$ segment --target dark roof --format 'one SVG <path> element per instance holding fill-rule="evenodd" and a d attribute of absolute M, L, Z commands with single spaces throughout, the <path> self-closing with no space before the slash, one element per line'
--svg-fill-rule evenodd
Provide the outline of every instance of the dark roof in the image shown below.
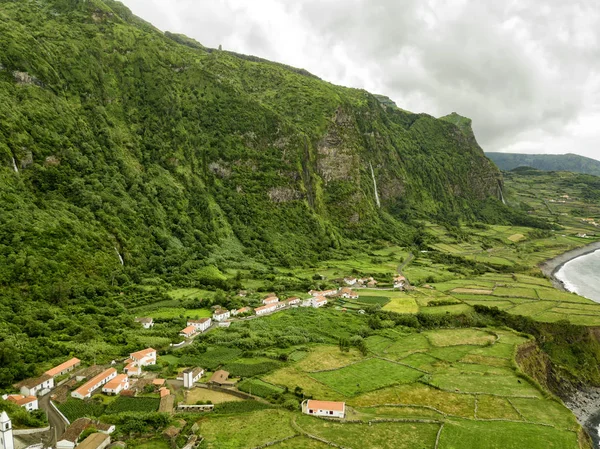
<path fill-rule="evenodd" d="M 136 323 L 137 322 L 146 324 L 151 323 L 153 322 L 153 318 L 147 317 L 138 317 L 140 318 L 135 318 Z"/>
<path fill-rule="evenodd" d="M 67 440 L 75 443 L 78 439 L 81 434 L 92 422 L 92 420 L 88 418 L 79 418 L 70 425 L 59 439 L 59 440 Z"/>
<path fill-rule="evenodd" d="M 227 382 L 229 376 L 229 372 L 223 370 L 219 370 L 215 372 L 214 372 L 210 379 L 210 382 L 219 383 L 223 383 Z"/>
<path fill-rule="evenodd" d="M 37 386 L 50 379 L 53 377 L 47 374 L 43 374 L 42 376 L 36 378 L 32 378 L 26 379 L 14 385 L 16 389 L 17 388 L 19 389 L 22 387 L 32 388 Z"/>
<path fill-rule="evenodd" d="M 80 443 L 77 447 L 81 449 L 96 449 L 102 445 L 107 439 L 111 439 L 109 435 L 102 433 L 93 433 L 88 436 L 84 441 Z"/>

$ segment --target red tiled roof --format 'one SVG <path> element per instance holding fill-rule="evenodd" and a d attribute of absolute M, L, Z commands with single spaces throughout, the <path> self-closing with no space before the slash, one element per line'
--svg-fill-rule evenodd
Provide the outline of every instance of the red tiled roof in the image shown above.
<path fill-rule="evenodd" d="M 156 350 L 152 348 L 148 348 L 143 350 L 135 352 L 130 354 L 131 357 L 138 360 L 143 358 L 151 354 L 152 353 L 156 352 Z"/>
<path fill-rule="evenodd" d="M 275 305 L 273 304 L 269 304 L 259 307 L 255 308 L 255 312 L 260 312 L 264 310 L 273 309 L 275 308 Z"/>
<path fill-rule="evenodd" d="M 329 410 L 342 412 L 344 411 L 345 403 L 343 402 L 323 401 L 311 400 L 307 400 L 307 408 L 314 410 Z"/>
<path fill-rule="evenodd" d="M 19 394 L 15 395 L 8 395 L 7 400 L 20 406 L 36 401 L 38 399 L 34 396 L 25 396 Z"/>
<path fill-rule="evenodd" d="M 187 335 L 192 334 L 196 332 L 196 328 L 192 325 L 189 325 L 180 332 L 181 333 L 183 333 Z"/>
<path fill-rule="evenodd" d="M 80 360 L 77 358 L 71 358 L 71 359 L 45 372 L 45 374 L 46 374 L 53 377 L 58 374 L 65 370 L 73 367 L 80 363 Z"/>
<path fill-rule="evenodd" d="M 113 368 L 109 368 L 103 372 L 93 378 L 74 391 L 78 393 L 82 396 L 85 396 L 90 393 L 90 389 L 103 380 L 117 371 Z"/>
<path fill-rule="evenodd" d="M 118 388 L 121 383 L 125 383 L 128 379 L 128 376 L 125 374 L 119 374 L 113 379 L 104 385 L 103 388 L 114 390 Z"/>

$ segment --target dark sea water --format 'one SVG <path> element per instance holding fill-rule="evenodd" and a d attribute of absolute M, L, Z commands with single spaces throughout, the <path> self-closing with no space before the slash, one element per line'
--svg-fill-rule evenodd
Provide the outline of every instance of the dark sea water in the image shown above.
<path fill-rule="evenodd" d="M 596 252 L 580 257 L 568 262 L 556 273 L 556 277 L 564 283 L 566 289 L 600 303 L 600 249 Z"/>

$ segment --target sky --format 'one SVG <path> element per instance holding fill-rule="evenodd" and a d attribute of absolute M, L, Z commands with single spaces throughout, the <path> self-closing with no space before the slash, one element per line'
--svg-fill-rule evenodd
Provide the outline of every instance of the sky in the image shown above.
<path fill-rule="evenodd" d="M 600 159 L 600 3 L 596 0 L 501 0 L 151 0 L 121 0 L 137 15 L 162 30 L 186 34 L 206 46 L 258 56 L 305 69 L 327 81 L 388 96 L 401 108 L 440 117 L 454 111 L 471 118 L 477 139 L 485 151 L 561 154 L 572 153 Z"/>

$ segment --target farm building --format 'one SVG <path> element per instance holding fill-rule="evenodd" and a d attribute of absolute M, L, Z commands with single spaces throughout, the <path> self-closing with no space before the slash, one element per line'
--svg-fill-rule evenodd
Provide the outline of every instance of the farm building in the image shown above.
<path fill-rule="evenodd" d="M 124 373 L 131 377 L 136 377 L 140 376 L 142 372 L 141 367 L 137 363 L 130 359 L 127 359 L 125 362 L 126 366 L 124 368 Z"/>
<path fill-rule="evenodd" d="M 252 312 L 252 308 L 246 306 L 241 308 L 236 311 L 236 315 L 247 314 L 245 313 L 250 313 Z"/>
<path fill-rule="evenodd" d="M 103 449 L 110 445 L 111 440 L 110 435 L 102 433 L 92 433 L 80 443 L 77 447 L 80 449 Z"/>
<path fill-rule="evenodd" d="M 77 358 L 71 358 L 71 359 L 45 372 L 45 374 L 50 376 L 55 377 L 62 375 L 71 371 L 76 367 L 80 365 L 81 361 Z"/>
<path fill-rule="evenodd" d="M 223 370 L 219 370 L 215 372 L 214 372 L 209 381 L 210 384 L 214 384 L 225 387 L 232 386 L 234 385 L 234 382 L 230 381 L 229 378 L 229 372 Z"/>
<path fill-rule="evenodd" d="M 6 400 L 26 409 L 27 411 L 38 410 L 38 401 L 36 396 L 24 396 L 20 394 L 14 394 L 10 395 L 3 395 L 1 399 Z"/>
<path fill-rule="evenodd" d="M 119 394 L 121 391 L 129 389 L 129 380 L 127 374 L 119 374 L 113 379 L 105 384 L 102 389 L 103 393 L 115 395 Z"/>
<path fill-rule="evenodd" d="M 203 332 L 209 328 L 211 326 L 212 322 L 211 318 L 208 317 L 195 320 L 187 320 L 187 327 L 192 326 L 197 329 L 197 331 Z"/>
<path fill-rule="evenodd" d="M 138 317 L 140 318 L 135 318 L 135 322 L 137 322 L 141 324 L 145 329 L 149 329 L 153 327 L 154 324 L 153 319 L 154 318 L 148 317 Z"/>
<path fill-rule="evenodd" d="M 344 281 L 346 285 L 351 286 L 355 285 L 358 281 L 356 278 L 344 278 Z"/>
<path fill-rule="evenodd" d="M 337 289 L 329 289 L 331 290 L 327 290 L 321 291 L 311 290 L 308 292 L 311 296 L 316 297 L 325 296 L 323 297 L 333 296 L 337 294 Z"/>
<path fill-rule="evenodd" d="M 213 316 L 213 320 L 218 321 L 222 321 L 227 319 L 230 318 L 230 311 L 223 309 L 218 309 L 214 311 Z"/>
<path fill-rule="evenodd" d="M 14 386 L 19 389 L 21 394 L 25 396 L 36 396 L 39 394 L 44 395 L 48 391 L 54 387 L 54 378 L 48 374 L 44 374 L 37 378 L 32 378 L 23 380 Z"/>
<path fill-rule="evenodd" d="M 320 401 L 314 400 L 306 400 L 302 402 L 302 412 L 309 415 L 318 416 L 338 418 L 343 419 L 345 416 L 345 402 Z"/>
<path fill-rule="evenodd" d="M 90 380 L 72 392 L 71 396 L 78 399 L 83 399 L 91 397 L 91 393 L 95 390 L 104 385 L 116 377 L 117 377 L 117 372 L 115 368 L 110 368 L 94 377 Z"/>
<path fill-rule="evenodd" d="M 203 376 L 204 372 L 203 368 L 189 368 L 183 372 L 183 378 L 184 388 L 193 388 L 195 383 Z"/>
<path fill-rule="evenodd" d="M 108 435 L 115 431 L 115 426 L 106 424 L 99 422 L 95 422 L 88 418 L 79 418 L 72 422 L 67 428 L 56 444 L 56 449 L 74 449 L 82 433 L 87 429 L 91 427 L 97 429 L 100 434 Z"/>
<path fill-rule="evenodd" d="M 324 297 L 314 297 L 311 302 L 312 307 L 314 308 L 318 308 L 323 306 L 327 304 L 328 302 L 328 300 Z"/>
<path fill-rule="evenodd" d="M 393 280 L 393 288 L 403 289 L 406 283 L 406 279 L 404 276 L 400 275 L 396 276 L 395 276 Z"/>
<path fill-rule="evenodd" d="M 130 354 L 130 358 L 138 365 L 140 366 L 155 365 L 157 356 L 156 354 L 156 350 L 152 348 L 148 348 L 143 350 L 135 352 Z"/>
<path fill-rule="evenodd" d="M 298 305 L 302 302 L 300 298 L 296 297 L 291 297 L 286 300 L 286 303 L 290 306 Z"/>
<path fill-rule="evenodd" d="M 179 335 L 184 337 L 187 338 L 191 337 L 197 333 L 197 328 L 192 325 L 188 325 L 188 326 L 180 331 Z"/>
<path fill-rule="evenodd" d="M 266 305 L 259 307 L 255 308 L 255 314 L 258 316 L 263 315 L 274 312 L 277 309 L 276 304 L 268 304 L 270 305 Z"/>

